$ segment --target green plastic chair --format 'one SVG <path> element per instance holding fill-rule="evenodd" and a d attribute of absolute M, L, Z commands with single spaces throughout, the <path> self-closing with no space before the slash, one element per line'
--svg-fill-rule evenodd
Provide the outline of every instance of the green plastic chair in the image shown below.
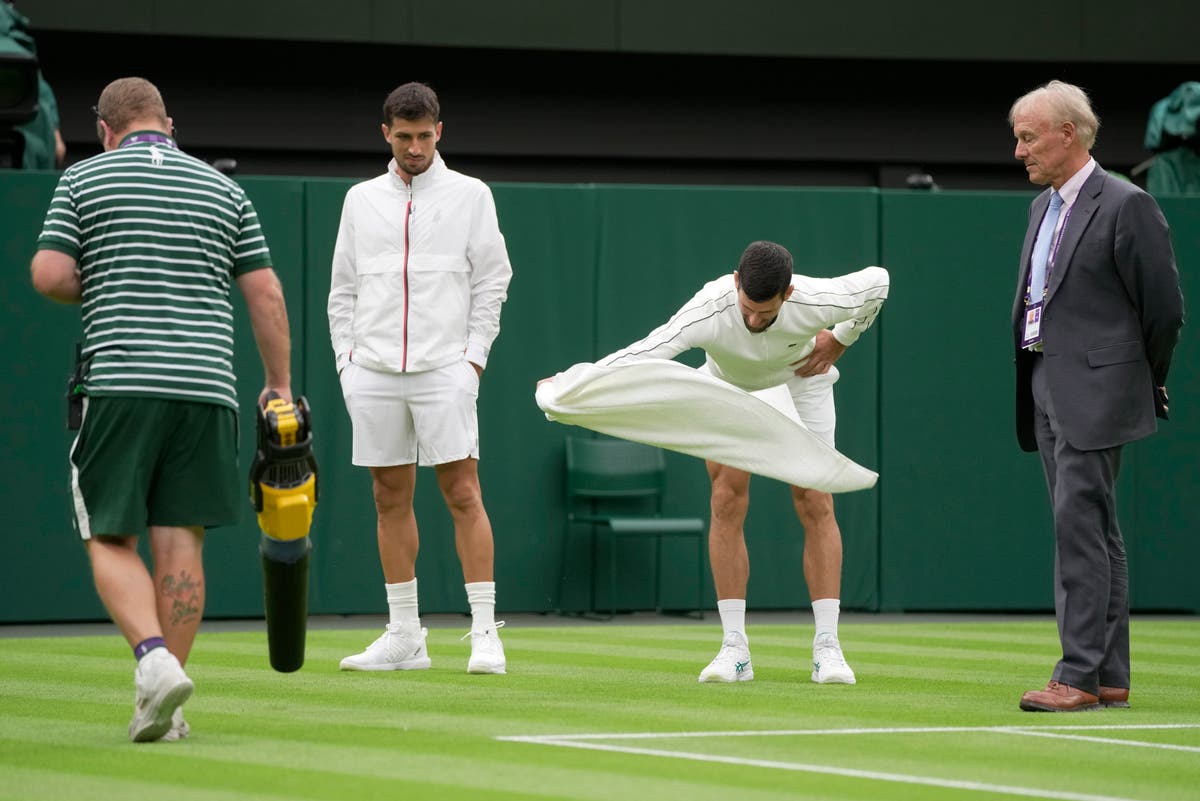
<path fill-rule="evenodd" d="M 705 521 L 695 517 L 664 517 L 662 512 L 666 481 L 665 456 L 660 448 L 625 440 L 567 437 L 566 442 L 566 489 L 569 532 L 575 524 L 585 524 L 591 527 L 593 564 L 597 563 L 599 546 L 604 537 L 608 540 L 610 563 L 609 620 L 616 614 L 617 539 L 634 537 L 655 538 L 654 609 L 660 608 L 660 574 L 663 536 L 693 537 L 696 542 L 698 561 L 696 611 L 703 617 L 703 592 L 705 584 Z M 591 610 L 596 611 L 595 580 L 591 584 Z"/>

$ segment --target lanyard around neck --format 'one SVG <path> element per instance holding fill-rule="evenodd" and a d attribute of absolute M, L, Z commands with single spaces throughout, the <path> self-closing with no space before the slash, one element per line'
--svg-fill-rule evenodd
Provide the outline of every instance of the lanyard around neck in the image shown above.
<path fill-rule="evenodd" d="M 163 134 L 153 133 L 141 133 L 127 137 L 119 146 L 121 149 L 135 144 L 147 143 L 162 144 L 174 148 L 178 148 L 173 139 Z"/>

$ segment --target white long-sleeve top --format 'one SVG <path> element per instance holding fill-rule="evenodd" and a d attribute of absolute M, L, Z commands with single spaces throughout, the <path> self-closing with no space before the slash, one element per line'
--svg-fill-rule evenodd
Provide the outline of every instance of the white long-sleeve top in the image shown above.
<path fill-rule="evenodd" d="M 814 349 L 816 333 L 833 325 L 833 337 L 849 347 L 873 323 L 888 293 L 890 277 L 885 268 L 872 266 L 837 278 L 820 278 L 792 275 L 793 290 L 772 325 L 761 333 L 749 332 L 740 310 L 732 272 L 707 283 L 665 323 L 644 338 L 595 362 L 599 367 L 616 366 L 644 359 L 669 359 L 692 348 L 704 349 L 711 374 L 749 392 L 784 384 L 794 377 L 795 364 Z"/>
<path fill-rule="evenodd" d="M 352 186 L 346 193 L 333 258 L 327 313 L 338 372 L 350 361 L 372 369 L 396 373 L 432 370 L 464 358 L 484 368 L 499 328 L 500 314 L 512 273 L 491 190 L 484 182 L 449 169 L 436 152 L 430 168 L 406 185 L 389 162 L 387 173 Z"/>

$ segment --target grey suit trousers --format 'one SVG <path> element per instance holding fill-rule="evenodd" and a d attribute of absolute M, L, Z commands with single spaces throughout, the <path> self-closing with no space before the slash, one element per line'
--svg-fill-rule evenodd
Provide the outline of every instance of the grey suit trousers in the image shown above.
<path fill-rule="evenodd" d="M 1045 357 L 1036 355 L 1032 375 L 1035 431 L 1053 511 L 1056 546 L 1055 561 L 1055 609 L 1063 653 L 1051 679 L 1096 695 L 1099 686 L 1126 688 L 1130 687 L 1128 572 L 1125 549 L 1118 523 L 1115 493 L 1121 458 L 1121 446 L 1084 452 L 1071 446 L 1062 432 L 1047 383 Z"/>

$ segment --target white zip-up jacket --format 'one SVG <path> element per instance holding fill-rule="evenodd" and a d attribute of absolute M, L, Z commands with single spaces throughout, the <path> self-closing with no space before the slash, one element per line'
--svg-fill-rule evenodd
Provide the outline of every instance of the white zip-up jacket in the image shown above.
<path fill-rule="evenodd" d="M 740 310 L 732 272 L 711 281 L 667 321 L 644 338 L 595 362 L 601 366 L 616 366 L 647 358 L 669 359 L 693 347 L 705 350 L 710 373 L 750 393 L 783 384 L 794 378 L 795 364 L 813 350 L 816 334 L 832 325 L 834 338 L 849 347 L 872 324 L 888 294 L 890 278 L 885 268 L 873 266 L 836 278 L 815 278 L 793 274 L 792 291 L 772 325 L 761 333 L 749 332 Z"/>
<path fill-rule="evenodd" d="M 428 170 L 406 185 L 396 172 L 394 159 L 385 174 L 352 186 L 346 194 L 333 256 L 331 282 L 327 308 L 332 344 L 339 374 L 349 361 L 372 369 L 396 373 L 431 370 L 464 359 L 485 368 L 493 341 L 499 333 L 500 312 L 513 274 L 490 188 L 482 181 L 449 169 L 437 152 Z"/>

